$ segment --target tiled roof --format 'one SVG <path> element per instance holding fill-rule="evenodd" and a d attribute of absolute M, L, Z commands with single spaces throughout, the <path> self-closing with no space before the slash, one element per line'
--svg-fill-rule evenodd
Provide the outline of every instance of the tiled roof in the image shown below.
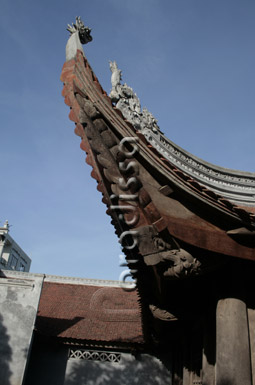
<path fill-rule="evenodd" d="M 138 300 L 138 295 L 136 291 L 127 291 L 121 288 L 71 284 L 44 282 L 40 300 L 36 325 L 36 330 L 40 333 L 47 336 L 87 341 L 98 341 L 128 343 L 144 343 L 142 327 L 141 312 Z"/>

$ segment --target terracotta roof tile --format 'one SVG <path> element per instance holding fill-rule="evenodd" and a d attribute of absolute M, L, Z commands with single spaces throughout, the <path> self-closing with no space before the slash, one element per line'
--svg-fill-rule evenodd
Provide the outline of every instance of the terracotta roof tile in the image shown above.
<path fill-rule="evenodd" d="M 36 325 L 37 331 L 45 335 L 49 336 L 83 340 L 87 340 L 113 342 L 127 342 L 144 343 L 142 327 L 141 312 L 136 291 L 126 291 L 121 288 L 111 287 L 104 287 L 84 285 L 44 282 L 42 293 L 40 300 Z"/>

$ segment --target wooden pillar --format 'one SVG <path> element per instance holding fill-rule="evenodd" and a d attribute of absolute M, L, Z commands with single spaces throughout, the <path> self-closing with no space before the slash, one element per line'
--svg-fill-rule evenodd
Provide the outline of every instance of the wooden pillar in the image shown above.
<path fill-rule="evenodd" d="M 251 374 L 249 335 L 248 325 L 246 304 L 239 299 L 233 298 L 220 299 L 217 305 L 216 318 L 216 385 L 252 385 Z"/>

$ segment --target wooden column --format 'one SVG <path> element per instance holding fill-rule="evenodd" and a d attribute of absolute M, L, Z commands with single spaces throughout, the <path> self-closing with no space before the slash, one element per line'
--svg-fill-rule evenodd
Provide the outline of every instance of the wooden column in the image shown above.
<path fill-rule="evenodd" d="M 249 339 L 249 335 L 246 304 L 239 299 L 233 298 L 220 299 L 217 305 L 216 318 L 216 385 L 252 385 L 251 374 L 250 352 Z"/>

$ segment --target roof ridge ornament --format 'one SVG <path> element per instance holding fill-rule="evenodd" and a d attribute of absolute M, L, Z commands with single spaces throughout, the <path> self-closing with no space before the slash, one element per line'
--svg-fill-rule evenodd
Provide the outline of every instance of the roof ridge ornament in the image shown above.
<path fill-rule="evenodd" d="M 109 63 L 112 74 L 111 79 L 112 89 L 109 95 L 113 102 L 116 106 L 122 113 L 125 119 L 126 119 L 138 130 L 143 132 L 149 130 L 156 134 L 160 133 L 162 134 L 155 118 L 148 110 L 145 106 L 141 111 L 141 104 L 139 99 L 133 89 L 125 83 L 121 85 L 122 75 L 122 71 L 118 67 L 116 61 L 110 62 Z"/>
<path fill-rule="evenodd" d="M 191 154 L 187 151 L 178 146 L 166 137 L 160 129 L 154 116 L 148 111 L 146 107 L 141 108 L 141 103 L 134 90 L 125 83 L 121 85 L 122 76 L 122 72 L 118 67 L 116 61 L 110 62 L 112 90 L 109 95 L 116 108 L 120 110 L 125 119 L 131 123 L 135 129 L 142 133 L 150 145 L 156 149 L 159 154 L 180 170 L 183 174 L 191 177 L 196 182 L 202 186 L 203 193 L 206 194 L 206 189 L 212 190 L 215 194 L 216 199 L 227 199 L 226 205 L 232 205 L 228 201 L 241 206 L 249 206 L 253 207 L 255 203 L 255 173 L 245 172 L 229 169 L 212 164 L 201 159 Z"/>
<path fill-rule="evenodd" d="M 91 28 L 85 26 L 83 22 L 80 17 L 76 17 L 76 22 L 71 25 L 69 23 L 67 29 L 70 33 L 70 35 L 66 48 L 66 61 L 68 61 L 74 58 L 78 49 L 79 50 L 83 53 L 83 51 L 82 44 L 86 44 L 92 41 L 93 39 L 91 35 Z"/>
<path fill-rule="evenodd" d="M 80 15 L 79 17 L 76 17 L 76 22 L 74 23 L 72 23 L 72 27 L 69 23 L 67 29 L 70 33 L 72 36 L 72 34 L 77 32 L 78 31 L 81 44 L 86 44 L 91 41 L 92 41 L 91 30 L 93 30 L 88 27 L 86 27 L 81 19 Z"/>

